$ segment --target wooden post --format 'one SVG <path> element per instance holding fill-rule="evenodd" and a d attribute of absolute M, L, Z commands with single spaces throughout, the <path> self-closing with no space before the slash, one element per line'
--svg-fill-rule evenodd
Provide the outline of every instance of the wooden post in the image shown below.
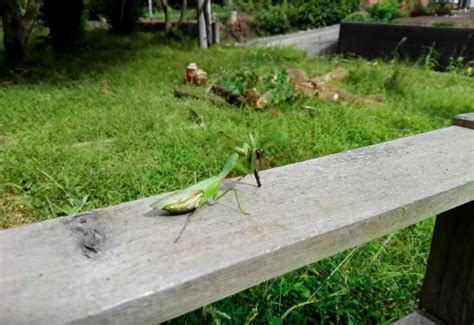
<path fill-rule="evenodd" d="M 420 308 L 447 324 L 470 325 L 474 324 L 474 201 L 446 212 L 437 217 L 428 264 L 420 299 Z"/>
<path fill-rule="evenodd" d="M 474 324 L 474 200 L 463 205 L 439 215 L 436 221 L 425 279 L 420 296 L 420 308 L 424 310 L 446 324 L 470 325 Z M 455 117 L 454 124 L 458 126 L 474 129 L 474 113 L 466 113 Z"/>
<path fill-rule="evenodd" d="M 153 17 L 152 1 L 153 0 L 148 0 L 148 10 L 149 20 L 151 21 Z"/>
<path fill-rule="evenodd" d="M 198 0 L 197 5 L 197 10 L 198 32 L 198 37 L 199 47 L 204 49 L 208 49 L 207 33 L 205 15 L 205 5 L 206 1 L 204 0 Z"/>
<path fill-rule="evenodd" d="M 212 23 L 212 30 L 213 44 L 219 44 L 220 42 L 220 22 L 218 21 L 214 21 L 216 22 Z"/>

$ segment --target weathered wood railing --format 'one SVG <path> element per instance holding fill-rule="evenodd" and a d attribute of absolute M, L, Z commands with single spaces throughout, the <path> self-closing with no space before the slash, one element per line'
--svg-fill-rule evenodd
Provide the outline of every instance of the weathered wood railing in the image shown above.
<path fill-rule="evenodd" d="M 451 324 L 473 324 L 474 318 L 474 114 L 466 114 L 457 118 L 454 126 L 414 136 L 265 171 L 261 175 L 263 188 L 239 184 L 241 204 L 252 214 L 245 217 L 223 205 L 206 206 L 196 214 L 179 243 L 173 242 L 186 217 L 182 216 L 169 217 L 156 215 L 148 206 L 156 197 L 143 199 L 70 217 L 65 217 L 0 232 L 1 271 L 0 288 L 0 324 L 155 324 L 175 317 L 269 279 L 408 226 L 434 215 L 438 215 L 426 277 L 421 293 L 420 308 L 432 318 Z M 426 314 L 415 313 L 400 322 L 410 324 L 426 320 Z M 234 198 L 230 195 L 223 199 L 225 206 L 235 206 Z"/>

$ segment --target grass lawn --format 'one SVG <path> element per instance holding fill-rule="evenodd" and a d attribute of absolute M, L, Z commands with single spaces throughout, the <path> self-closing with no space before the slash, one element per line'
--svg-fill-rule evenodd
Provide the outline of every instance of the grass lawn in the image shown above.
<path fill-rule="evenodd" d="M 0 226 L 6 228 L 53 218 L 57 216 L 111 205 L 179 188 L 216 173 L 232 148 L 246 140 L 249 132 L 256 133 L 261 146 L 265 149 L 268 167 L 279 166 L 448 126 L 455 113 L 474 111 L 473 80 L 453 73 L 435 73 L 419 67 L 395 63 L 369 62 L 361 59 L 309 58 L 295 50 L 232 48 L 214 48 L 204 53 L 195 47 L 148 34 L 139 34 L 129 37 L 117 37 L 98 32 L 89 34 L 83 48 L 72 55 L 55 56 L 48 47 L 36 47 L 31 53 L 30 64 L 12 75 L 3 67 L 0 81 Z M 417 292 L 424 272 L 433 221 L 428 221 L 272 280 L 179 318 L 170 323 L 190 323 L 208 322 L 273 324 L 288 323 L 387 323 L 398 319 L 415 309 Z M 172 89 L 182 81 L 185 66 L 191 61 L 208 71 L 210 79 L 216 79 L 220 72 L 246 69 L 269 72 L 276 68 L 303 68 L 311 77 L 342 66 L 350 71 L 350 79 L 342 85 L 354 94 L 384 93 L 386 100 L 381 107 L 356 108 L 347 104 L 319 102 L 313 99 L 301 99 L 279 105 L 272 113 L 227 105 L 218 106 L 205 101 L 173 98 Z M 203 116 L 205 127 L 197 128 L 190 116 L 191 109 Z M 310 105 L 316 109 L 310 110 L 302 107 Z"/>

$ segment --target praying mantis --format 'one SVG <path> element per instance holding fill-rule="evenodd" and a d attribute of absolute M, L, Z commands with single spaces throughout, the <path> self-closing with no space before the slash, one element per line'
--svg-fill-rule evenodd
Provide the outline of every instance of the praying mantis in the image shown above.
<path fill-rule="evenodd" d="M 250 145 L 245 143 L 240 147 L 236 147 L 233 154 L 229 157 L 220 173 L 181 190 L 175 191 L 151 204 L 151 208 L 163 210 L 171 214 L 181 214 L 193 212 L 211 199 L 217 201 L 230 191 L 234 191 L 239 209 L 243 214 L 249 214 L 242 209 L 235 189 L 231 187 L 223 191 L 219 191 L 223 182 L 228 174 L 233 170 L 241 172 L 244 176 L 253 173 L 259 188 L 261 184 L 257 168 L 257 162 L 263 158 L 263 149 L 256 148 L 255 139 L 250 134 Z M 193 213 L 191 213 L 177 238 L 174 242 L 178 241 Z"/>

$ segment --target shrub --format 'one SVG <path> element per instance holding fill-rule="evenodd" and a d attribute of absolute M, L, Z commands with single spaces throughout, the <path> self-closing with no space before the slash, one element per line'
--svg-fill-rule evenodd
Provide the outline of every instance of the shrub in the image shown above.
<path fill-rule="evenodd" d="M 319 6 L 312 4 L 313 0 L 303 4 L 302 5 L 290 8 L 288 15 L 289 19 L 291 25 L 302 29 L 314 28 L 322 26 L 329 24 L 327 17 L 327 11 Z"/>
<path fill-rule="evenodd" d="M 397 0 L 387 0 L 381 3 L 378 3 L 368 9 L 370 15 L 373 19 L 381 21 L 388 22 L 396 18 L 402 17 L 402 13 L 400 9 L 400 6 Z"/>
<path fill-rule="evenodd" d="M 291 26 L 304 29 L 309 28 L 314 28 L 322 26 L 334 24 L 340 22 L 345 17 L 358 8 L 358 1 L 350 0 L 300 0 L 293 3 L 288 15 Z"/>
<path fill-rule="evenodd" d="M 409 15 L 411 17 L 416 17 L 429 15 L 433 14 L 431 12 L 430 6 L 426 9 L 419 3 L 417 3 L 411 11 Z"/>
<path fill-rule="evenodd" d="M 287 10 L 286 6 L 274 6 L 265 11 L 258 15 L 257 20 L 259 23 L 259 28 L 262 30 L 271 34 L 279 34 L 287 32 L 290 28 L 290 24 L 286 14 Z"/>
<path fill-rule="evenodd" d="M 265 31 L 271 33 L 281 33 L 287 31 L 291 27 L 298 29 L 303 29 L 314 28 L 337 23 L 359 7 L 359 0 L 296 0 L 292 1 L 278 0 L 269 1 L 267 0 L 242 1 L 235 2 L 240 9 L 253 14 L 261 8 L 268 8 L 256 16 L 260 21 L 260 28 Z"/>
<path fill-rule="evenodd" d="M 439 16 L 446 15 L 451 15 L 451 8 L 449 2 L 445 1 L 438 1 L 440 2 L 436 3 L 435 13 Z"/>
<path fill-rule="evenodd" d="M 59 50 L 62 50 L 70 48 L 76 45 L 80 40 L 82 38 L 85 26 L 85 20 L 83 0 L 71 0 L 67 1 L 59 0 L 44 0 L 40 10 L 40 18 L 44 25 L 49 28 L 49 36 L 54 47 Z"/>

